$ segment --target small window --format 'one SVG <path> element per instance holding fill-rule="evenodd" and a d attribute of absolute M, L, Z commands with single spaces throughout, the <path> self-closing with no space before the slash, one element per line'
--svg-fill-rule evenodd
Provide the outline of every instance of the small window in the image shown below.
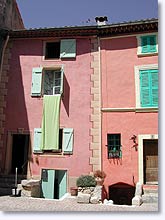
<path fill-rule="evenodd" d="M 60 57 L 60 42 L 46 42 L 45 49 L 45 59 L 59 59 Z"/>
<path fill-rule="evenodd" d="M 63 90 L 63 70 L 61 69 L 57 70 L 45 70 L 44 73 L 44 95 L 53 95 L 62 94 Z"/>
<path fill-rule="evenodd" d="M 108 159 L 113 158 L 120 158 L 121 156 L 121 134 L 107 134 L 107 145 L 108 155 Z"/>
<path fill-rule="evenodd" d="M 151 55 L 159 53 L 158 52 L 158 45 L 157 34 L 153 34 L 155 35 L 147 35 L 137 36 L 138 47 L 137 54 L 143 56 Z"/>

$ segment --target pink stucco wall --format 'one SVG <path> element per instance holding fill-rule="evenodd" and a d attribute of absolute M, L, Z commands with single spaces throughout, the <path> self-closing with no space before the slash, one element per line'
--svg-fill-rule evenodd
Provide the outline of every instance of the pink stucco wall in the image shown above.
<path fill-rule="evenodd" d="M 122 182 L 134 185 L 138 180 L 138 151 L 135 151 L 135 148 L 132 148 L 134 142 L 130 139 L 133 134 L 137 136 L 140 134 L 158 134 L 158 113 L 142 113 L 127 111 L 129 112 L 102 112 L 102 167 L 107 175 L 105 182 L 106 187 L 115 183 Z M 138 57 L 137 54 L 137 40 L 135 35 L 131 37 L 127 37 L 108 39 L 101 40 L 101 55 L 102 77 L 102 108 L 135 108 L 136 106 L 135 81 L 134 66 L 141 65 L 158 63 L 158 56 Z M 116 159 L 107 159 L 107 147 L 105 146 L 107 143 L 107 133 L 121 133 L 122 154 L 122 158 L 118 160 Z"/>
<path fill-rule="evenodd" d="M 80 38 L 77 41 L 77 55 L 75 60 L 73 59 L 49 61 L 43 60 L 43 42 L 41 39 L 17 40 L 13 41 L 12 54 L 10 62 L 10 71 L 8 87 L 8 91 L 6 113 L 6 118 L 5 135 L 8 130 L 15 130 L 18 128 L 23 128 L 26 130 L 31 132 L 31 145 L 33 145 L 33 134 L 34 128 L 41 127 L 43 100 L 41 97 L 31 97 L 32 68 L 41 66 L 48 67 L 64 64 L 64 69 L 66 81 L 64 97 L 61 102 L 60 119 L 60 127 L 74 128 L 74 142 L 73 155 L 56 155 L 54 154 L 50 155 L 44 154 L 39 157 L 39 164 L 35 162 L 35 155 L 32 156 L 34 160 L 31 164 L 32 174 L 35 175 L 39 175 L 41 167 L 42 168 L 67 169 L 70 176 L 78 176 L 82 174 L 88 174 L 91 170 L 91 165 L 89 165 L 89 158 L 91 155 L 89 148 L 89 144 L 91 140 L 89 129 L 91 128 L 90 115 L 91 114 L 90 103 L 91 98 L 90 91 L 90 76 L 92 72 L 90 65 L 91 60 L 90 51 L 90 39 Z"/>

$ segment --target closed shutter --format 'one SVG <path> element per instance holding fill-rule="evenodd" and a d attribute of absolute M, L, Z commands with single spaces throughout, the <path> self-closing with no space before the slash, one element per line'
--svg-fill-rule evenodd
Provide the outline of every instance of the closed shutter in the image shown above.
<path fill-rule="evenodd" d="M 32 81 L 31 92 L 31 96 L 41 96 L 41 92 L 42 76 L 42 68 L 33 68 L 32 71 Z"/>
<path fill-rule="evenodd" d="M 40 146 L 41 140 L 41 135 L 42 133 L 41 128 L 35 128 L 34 131 L 34 137 L 33 148 L 33 152 L 36 153 L 42 153 L 42 150 L 40 148 L 41 144 Z"/>
<path fill-rule="evenodd" d="M 151 88 L 152 90 L 151 89 L 152 97 L 152 106 L 158 106 L 158 70 L 150 70 L 151 74 Z"/>
<path fill-rule="evenodd" d="M 157 107 L 158 105 L 158 70 L 141 70 L 140 73 L 140 88 L 141 106 L 144 107 Z"/>
<path fill-rule="evenodd" d="M 72 154 L 73 152 L 73 128 L 63 128 L 63 149 L 64 153 L 68 154 Z"/>
<path fill-rule="evenodd" d="M 76 56 L 76 40 L 74 39 L 63 39 L 65 40 L 61 40 L 60 53 L 60 58 L 75 58 Z"/>
<path fill-rule="evenodd" d="M 141 37 L 141 41 L 142 45 L 141 44 L 142 48 L 142 53 L 147 53 L 148 51 L 148 41 L 146 35 L 145 37 Z"/>
<path fill-rule="evenodd" d="M 150 42 L 148 43 L 150 43 L 150 47 L 149 52 L 156 52 L 156 36 L 150 36 L 149 39 Z"/>

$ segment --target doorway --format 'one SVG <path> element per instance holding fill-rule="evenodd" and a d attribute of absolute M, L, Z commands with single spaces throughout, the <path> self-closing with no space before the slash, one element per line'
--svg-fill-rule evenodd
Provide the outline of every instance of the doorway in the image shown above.
<path fill-rule="evenodd" d="M 12 137 L 12 154 L 11 169 L 11 173 L 14 174 L 17 166 L 17 170 L 18 174 L 25 175 L 27 174 L 28 157 L 29 145 L 30 135 L 28 134 L 13 134 Z"/>
<path fill-rule="evenodd" d="M 55 199 L 59 199 L 63 196 L 64 196 L 67 191 L 67 172 L 66 170 L 62 170 L 46 169 L 42 169 L 41 178 L 41 197 L 44 198 Z"/>
<path fill-rule="evenodd" d="M 158 140 L 143 140 L 143 157 L 144 181 L 145 184 L 158 184 Z"/>

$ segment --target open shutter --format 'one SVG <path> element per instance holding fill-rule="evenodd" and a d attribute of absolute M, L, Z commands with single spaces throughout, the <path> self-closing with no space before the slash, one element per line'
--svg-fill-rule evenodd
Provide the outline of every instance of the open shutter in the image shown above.
<path fill-rule="evenodd" d="M 147 53 L 148 51 L 148 41 L 146 36 L 142 37 L 141 36 L 141 41 L 142 53 Z"/>
<path fill-rule="evenodd" d="M 149 37 L 150 45 L 150 51 L 148 52 L 156 52 L 156 36 L 151 36 Z"/>
<path fill-rule="evenodd" d="M 63 128 L 63 149 L 64 153 L 68 154 L 72 154 L 73 152 L 73 128 Z"/>
<path fill-rule="evenodd" d="M 141 105 L 143 107 L 150 107 L 151 103 L 150 98 L 151 100 L 150 93 L 150 82 L 149 84 L 150 80 L 149 71 L 147 70 L 141 70 L 140 73 L 140 89 Z"/>
<path fill-rule="evenodd" d="M 65 40 L 61 40 L 60 53 L 60 58 L 75 58 L 76 56 L 76 40 L 74 39 L 63 39 Z"/>
<path fill-rule="evenodd" d="M 40 68 L 33 68 L 32 71 L 32 83 L 31 92 L 31 96 L 41 96 L 41 92 L 42 76 L 42 67 L 38 67 Z"/>
<path fill-rule="evenodd" d="M 62 94 L 63 93 L 63 89 L 64 85 L 63 86 L 64 82 L 64 67 L 62 65 L 61 70 L 61 81 L 60 94 Z"/>
<path fill-rule="evenodd" d="M 41 128 L 35 128 L 34 131 L 34 137 L 33 148 L 33 152 L 36 153 L 42 153 L 42 150 L 40 148 L 41 143 L 40 145 L 41 142 L 41 132 L 42 134 Z"/>
<path fill-rule="evenodd" d="M 158 70 L 150 70 L 151 76 L 151 86 L 152 100 L 152 106 L 158 106 Z"/>

